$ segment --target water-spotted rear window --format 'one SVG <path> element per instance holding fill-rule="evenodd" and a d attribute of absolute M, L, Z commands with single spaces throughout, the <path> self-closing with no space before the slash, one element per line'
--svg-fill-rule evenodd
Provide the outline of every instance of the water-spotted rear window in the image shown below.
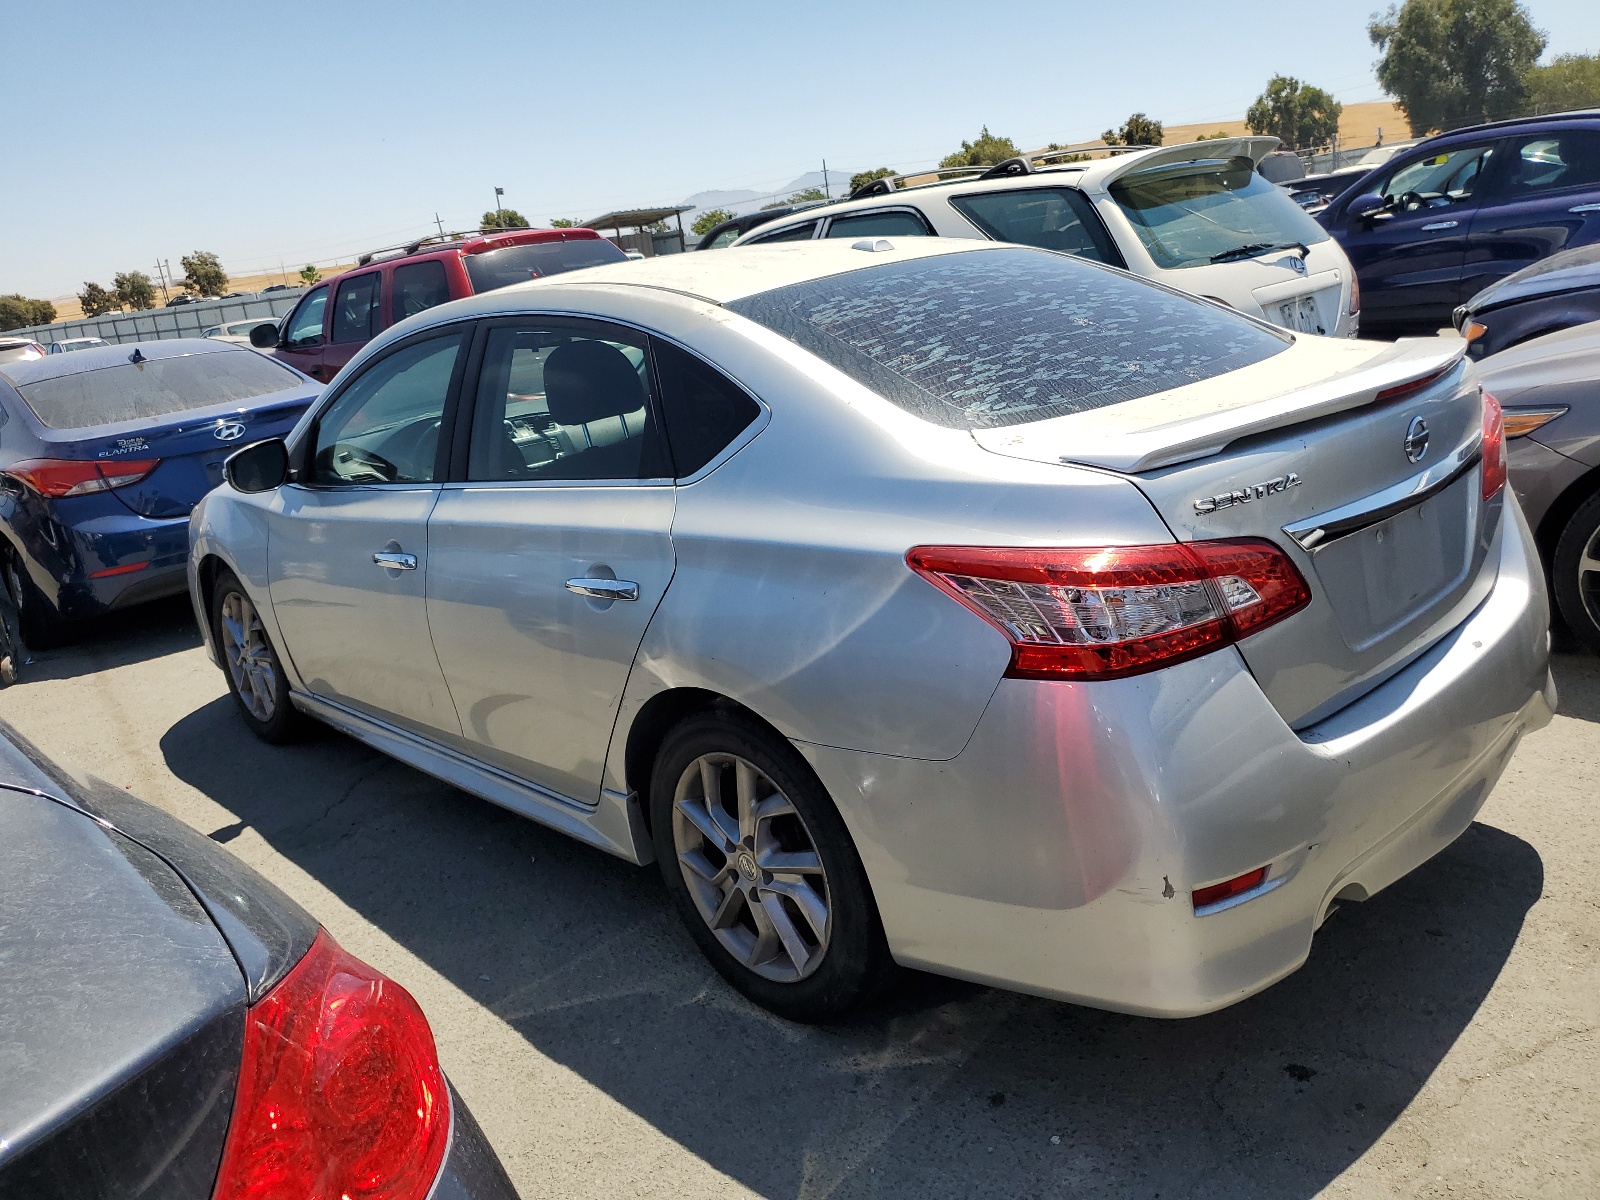
<path fill-rule="evenodd" d="M 1099 408 L 1216 376 L 1263 360 L 1285 349 L 1293 339 L 1216 306 L 1077 258 L 1023 247 L 947 255 L 878 266 L 764 292 L 730 303 L 728 307 L 793 341 L 920 418 L 948 428 L 972 429 L 1008 426 Z"/>
<path fill-rule="evenodd" d="M 269 357 L 242 349 L 144 360 L 62 375 L 17 387 L 20 394 L 44 426 L 56 429 L 73 429 L 167 417 L 184 412 L 249 401 L 257 397 L 293 388 L 306 381 Z"/>

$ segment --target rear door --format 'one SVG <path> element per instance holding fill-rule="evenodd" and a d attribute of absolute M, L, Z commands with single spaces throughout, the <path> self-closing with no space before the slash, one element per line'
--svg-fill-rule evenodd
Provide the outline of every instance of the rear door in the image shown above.
<path fill-rule="evenodd" d="M 1459 299 L 1464 301 L 1501 278 L 1567 247 L 1600 242 L 1600 128 L 1577 128 L 1521 136 L 1506 142 L 1501 160 L 1486 181 L 1486 194 L 1473 219 Z"/>
<path fill-rule="evenodd" d="M 633 331 L 594 321 L 531 317 L 493 323 L 485 333 L 470 427 L 464 429 L 464 481 L 445 486 L 429 521 L 429 622 L 438 659 L 458 708 L 463 736 L 483 759 L 571 799 L 594 805 L 617 708 L 638 646 L 674 571 L 670 529 L 674 505 L 672 469 L 660 428 L 646 338 Z"/>
<path fill-rule="evenodd" d="M 269 507 L 269 589 L 287 653 L 310 692 L 435 738 L 455 738 L 460 726 L 429 637 L 425 597 L 429 570 L 427 522 L 439 495 L 441 428 L 462 368 L 469 327 L 456 326 L 397 343 L 341 387 L 313 426 L 298 480 L 279 488 Z"/>

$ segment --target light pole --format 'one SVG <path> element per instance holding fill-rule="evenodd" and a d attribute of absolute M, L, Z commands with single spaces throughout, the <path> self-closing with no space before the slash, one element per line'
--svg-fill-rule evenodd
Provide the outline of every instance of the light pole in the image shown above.
<path fill-rule="evenodd" d="M 503 221 L 501 199 L 504 194 L 504 188 L 497 186 L 493 189 L 495 194 L 496 228 L 503 227 Z"/>

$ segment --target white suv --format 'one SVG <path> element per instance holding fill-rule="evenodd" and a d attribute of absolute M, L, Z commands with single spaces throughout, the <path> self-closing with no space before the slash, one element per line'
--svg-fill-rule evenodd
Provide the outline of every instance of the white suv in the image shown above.
<path fill-rule="evenodd" d="M 1134 151 L 1092 161 L 1047 165 L 1069 152 L 1028 155 L 991 167 L 936 172 L 874 181 L 846 201 L 789 215 L 749 231 L 734 246 L 818 238 L 945 236 L 1014 242 L 1081 255 L 1223 304 L 1299 332 L 1354 337 L 1358 331 L 1359 289 L 1354 271 L 1340 246 L 1281 190 L 1254 170 L 1262 157 L 1280 144 L 1273 137 L 1238 137 Z"/>

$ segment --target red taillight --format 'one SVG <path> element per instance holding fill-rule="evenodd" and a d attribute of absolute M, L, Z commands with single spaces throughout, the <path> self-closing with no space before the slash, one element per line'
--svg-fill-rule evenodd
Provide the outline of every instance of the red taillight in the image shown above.
<path fill-rule="evenodd" d="M 113 460 L 105 461 L 30 459 L 20 461 L 7 468 L 7 473 L 17 478 L 44 497 L 61 498 L 104 491 L 134 483 L 148 476 L 159 464 L 159 460 Z"/>
<path fill-rule="evenodd" d="M 213 1200 L 423 1200 L 432 1186 L 447 1145 L 450 1102 L 429 1026 L 418 1005 L 403 988 L 341 949 L 324 931 L 299 963 L 247 1012 L 243 1058 L 234 1106 Z"/>
<path fill-rule="evenodd" d="M 1352 269 L 1351 276 L 1351 289 L 1347 309 L 1347 313 L 1352 316 L 1358 314 L 1360 310 L 1360 285 L 1358 276 Z"/>
<path fill-rule="evenodd" d="M 1148 546 L 1058 549 L 930 546 L 913 548 L 906 556 L 911 568 L 1002 631 L 1013 646 L 1007 675 L 1016 678 L 1098 680 L 1135 675 L 1202 654 L 1255 632 L 1302 609 L 1311 599 L 1305 580 L 1281 549 L 1267 540 L 1239 539 Z"/>
<path fill-rule="evenodd" d="M 1192 903 L 1195 911 L 1253 890 L 1266 881 L 1268 866 L 1264 866 L 1223 882 L 1192 891 Z"/>
<path fill-rule="evenodd" d="M 1454 368 L 1455 363 L 1451 363 L 1428 374 L 1379 391 L 1376 395 L 1374 402 L 1381 403 L 1404 398 L 1420 392 L 1438 380 Z"/>
<path fill-rule="evenodd" d="M 1505 456 L 1503 412 L 1500 403 L 1492 394 L 1485 390 L 1482 394 L 1483 402 L 1482 431 L 1482 498 L 1487 501 L 1497 495 L 1503 488 L 1507 480 L 1507 465 Z"/>

